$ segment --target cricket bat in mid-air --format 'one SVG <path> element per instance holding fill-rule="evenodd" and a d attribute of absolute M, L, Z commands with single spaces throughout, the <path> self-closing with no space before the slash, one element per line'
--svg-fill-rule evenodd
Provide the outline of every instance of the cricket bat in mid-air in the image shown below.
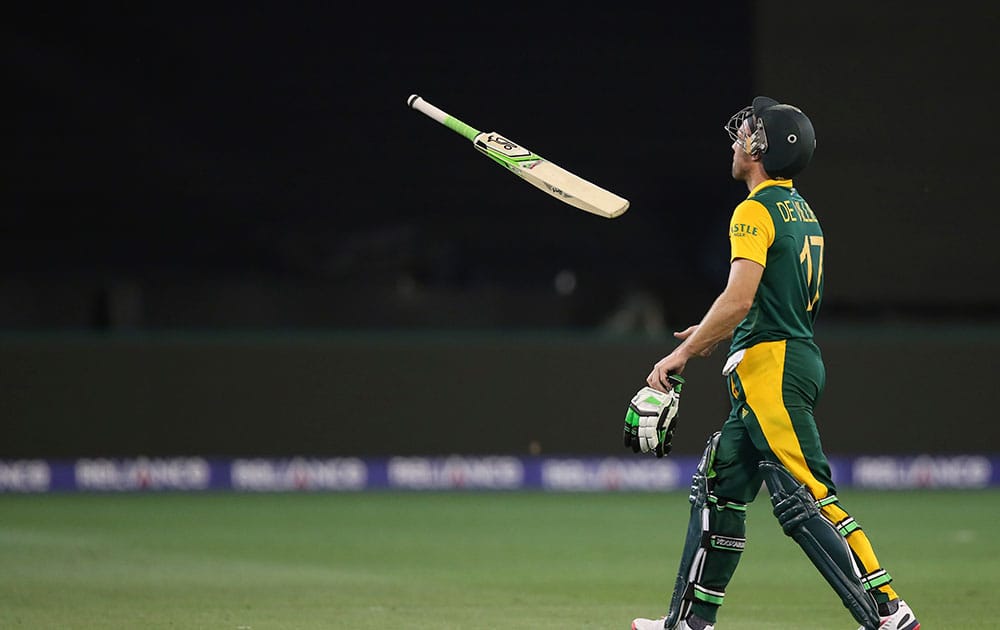
<path fill-rule="evenodd" d="M 624 213 L 629 207 L 628 201 L 560 167 L 510 140 L 497 132 L 481 132 L 436 107 L 414 93 L 407 100 L 408 106 L 423 113 L 473 142 L 475 148 L 529 183 L 572 206 L 603 217 L 614 218 Z"/>

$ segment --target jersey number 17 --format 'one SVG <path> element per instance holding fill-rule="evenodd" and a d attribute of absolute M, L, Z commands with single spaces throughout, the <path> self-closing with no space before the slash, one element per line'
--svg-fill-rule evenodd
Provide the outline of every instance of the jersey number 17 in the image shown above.
<path fill-rule="evenodd" d="M 800 263 L 805 266 L 807 287 L 812 296 L 807 305 L 807 312 L 811 312 L 820 299 L 820 283 L 822 279 L 824 241 L 823 236 L 813 235 L 805 235 L 803 248 L 800 254 Z M 818 253 L 815 258 L 816 264 L 814 264 L 813 248 L 818 249 Z"/>

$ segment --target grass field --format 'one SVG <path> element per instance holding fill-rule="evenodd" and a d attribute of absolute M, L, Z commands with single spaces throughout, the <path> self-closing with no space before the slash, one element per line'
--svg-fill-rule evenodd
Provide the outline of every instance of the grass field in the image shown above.
<path fill-rule="evenodd" d="M 687 513 L 686 494 L 425 493 L 303 494 L 0 495 L 0 628 L 60 629 L 119 628 L 305 629 L 318 628 L 385 629 L 525 629 L 628 628 L 632 616 L 662 614 L 676 569 Z M 1000 521 L 1000 493 L 994 491 L 869 493 L 842 492 L 846 506 L 871 534 L 884 564 L 896 578 L 895 585 L 920 615 L 924 628 L 997 628 L 1000 615 L 1000 547 L 994 525 Z M 793 542 L 781 535 L 763 495 L 749 512 L 747 549 L 719 617 L 719 630 L 857 628 L 855 623 Z"/>

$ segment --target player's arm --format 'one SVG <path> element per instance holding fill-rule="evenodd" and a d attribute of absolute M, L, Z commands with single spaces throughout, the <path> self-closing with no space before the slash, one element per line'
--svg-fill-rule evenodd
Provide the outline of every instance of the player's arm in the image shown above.
<path fill-rule="evenodd" d="M 702 320 L 678 347 L 689 357 L 699 355 L 703 355 L 721 341 L 728 339 L 732 336 L 736 327 L 745 317 L 751 307 L 764 270 L 762 265 L 749 259 L 737 258 L 732 263 L 726 288 L 716 299 Z"/>
<path fill-rule="evenodd" d="M 656 363 L 647 378 L 649 386 L 665 391 L 669 389 L 668 376 L 681 373 L 689 359 L 694 356 L 706 356 L 721 341 L 730 337 L 751 307 L 767 261 L 767 252 L 774 240 L 775 234 L 774 223 L 765 207 L 755 200 L 748 199 L 737 205 L 730 222 L 731 266 L 726 288 L 715 301 L 700 323 L 678 335 L 683 341 L 674 351 Z"/>
<path fill-rule="evenodd" d="M 751 307 L 765 267 L 756 261 L 743 258 L 735 258 L 732 262 L 727 286 L 714 302 L 700 323 L 674 351 L 656 363 L 647 378 L 648 386 L 665 391 L 669 389 L 667 380 L 670 375 L 681 373 L 690 358 L 701 355 L 721 341 L 731 337 L 735 328 L 747 314 Z"/>

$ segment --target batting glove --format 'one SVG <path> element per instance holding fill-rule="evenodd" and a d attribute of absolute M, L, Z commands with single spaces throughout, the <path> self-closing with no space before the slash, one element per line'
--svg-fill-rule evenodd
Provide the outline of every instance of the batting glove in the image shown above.
<path fill-rule="evenodd" d="M 626 448 L 631 448 L 633 452 L 653 453 L 659 458 L 671 452 L 673 435 L 676 428 L 680 394 L 684 381 L 681 376 L 673 375 L 668 378 L 674 386 L 669 393 L 664 393 L 649 387 L 641 388 L 631 400 L 626 415 L 623 441 Z"/>

